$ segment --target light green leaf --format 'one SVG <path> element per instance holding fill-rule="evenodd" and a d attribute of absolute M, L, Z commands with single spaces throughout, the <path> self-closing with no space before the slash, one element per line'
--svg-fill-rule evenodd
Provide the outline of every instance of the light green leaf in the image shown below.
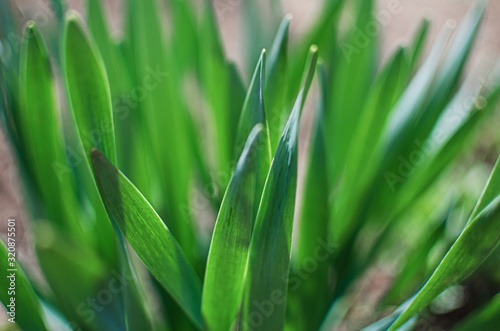
<path fill-rule="evenodd" d="M 209 252 L 203 287 L 202 310 L 205 325 L 210 330 L 230 330 L 240 307 L 243 293 L 244 275 L 247 262 L 248 250 L 253 223 L 253 210 L 260 200 L 255 194 L 255 183 L 257 178 L 254 159 L 259 147 L 258 143 L 263 133 L 263 124 L 257 124 L 251 132 L 248 138 L 242 153 L 224 196 L 216 223 Z"/>
<path fill-rule="evenodd" d="M 266 109 L 266 115 L 268 119 L 269 131 L 271 143 L 271 152 L 275 152 L 283 128 L 286 123 L 286 119 L 288 116 L 289 90 L 288 51 L 289 25 L 292 18 L 291 15 L 286 15 L 279 28 L 269 53 L 268 63 L 266 73 L 265 99 Z"/>
<path fill-rule="evenodd" d="M 303 80 L 302 87 L 282 136 L 271 165 L 264 189 L 252 236 L 249 251 L 249 257 L 246 274 L 247 277 L 244 304 L 242 315 L 242 330 L 282 330 L 284 322 L 286 302 L 287 282 L 290 260 L 297 177 L 297 158 L 299 119 L 315 70 L 317 59 L 317 47 L 312 45 Z M 260 313 L 263 304 L 266 308 L 266 314 Z M 261 317 L 257 322 L 255 318 L 256 314 Z"/>
<path fill-rule="evenodd" d="M 52 74 L 47 51 L 41 35 L 34 22 L 29 22 L 27 26 L 21 52 L 20 85 L 21 104 L 18 115 L 18 123 L 22 150 L 38 193 L 46 208 L 46 215 L 36 215 L 48 218 L 61 229 L 65 230 L 74 235 L 82 237 L 82 229 L 78 219 L 79 209 L 74 194 L 74 184 L 69 176 L 62 176 L 69 168 L 66 158 L 59 111 L 56 105 L 55 83 Z M 65 203 L 61 204 L 60 196 L 65 197 Z"/>
<path fill-rule="evenodd" d="M 448 252 L 425 285 L 418 293 L 410 305 L 401 315 L 391 327 L 390 330 L 395 330 L 414 315 L 424 308 L 445 289 L 468 275 L 478 267 L 490 254 L 497 246 L 500 239 L 500 191 L 498 196 L 476 215 L 466 226 L 463 231 Z M 489 182 L 496 182 L 497 180 L 500 161 L 497 161 Z"/>
<path fill-rule="evenodd" d="M 326 253 L 320 245 L 328 242 L 328 219 L 330 214 L 329 191 L 327 175 L 324 134 L 323 130 L 327 88 L 326 87 L 326 74 L 322 65 L 318 63 L 318 72 L 320 91 L 319 105 L 317 107 L 307 159 L 307 169 L 305 175 L 300 212 L 298 216 L 299 231 L 297 241 L 296 254 L 291 274 L 295 274 L 293 270 L 298 268 L 298 272 L 309 271 L 312 263 L 314 267 L 312 272 L 307 272 L 307 278 L 301 280 L 300 287 L 295 284 L 289 288 L 290 299 L 294 298 L 297 310 L 289 314 L 290 319 L 298 321 L 293 323 L 297 330 L 305 330 L 318 329 L 328 309 L 330 294 L 328 290 L 328 270 L 332 258 L 328 247 Z M 320 246 L 321 252 L 317 253 Z"/>
<path fill-rule="evenodd" d="M 241 155 L 246 139 L 255 125 L 260 123 L 263 129 L 262 134 L 259 136 L 258 149 L 254 158 L 256 179 L 255 180 L 255 200 L 259 202 L 265 182 L 271 160 L 271 152 L 270 148 L 269 134 L 264 106 L 264 83 L 265 71 L 266 51 L 263 50 L 255 71 L 246 96 L 238 126 L 236 141 L 236 155 Z M 258 208 L 258 203 L 253 207 L 252 218 L 255 220 Z"/>
<path fill-rule="evenodd" d="M 75 14 L 70 14 L 66 20 L 63 41 L 63 63 L 66 86 L 72 112 L 82 146 L 90 166 L 90 148 L 100 148 L 112 162 L 116 165 L 116 157 L 114 127 L 109 86 L 107 76 L 101 59 L 97 54 L 89 38 L 83 28 L 81 22 Z"/>
<path fill-rule="evenodd" d="M 165 288 L 196 325 L 201 328 L 202 322 L 200 306 L 201 302 L 201 285 L 200 281 L 176 240 L 151 205 L 125 176 L 98 150 L 93 149 L 91 155 L 94 172 L 98 188 L 107 210 L 114 220 L 127 240 L 150 271 Z"/>

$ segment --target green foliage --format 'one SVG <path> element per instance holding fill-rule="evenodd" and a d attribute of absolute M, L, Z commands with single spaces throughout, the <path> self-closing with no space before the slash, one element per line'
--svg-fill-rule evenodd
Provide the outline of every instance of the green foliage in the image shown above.
<path fill-rule="evenodd" d="M 485 80 L 471 92 L 462 81 L 487 3 L 477 0 L 456 30 L 447 23 L 424 58 L 430 23 L 424 20 L 407 46 L 399 46 L 379 65 L 381 18 L 373 17 L 375 1 L 325 1 L 317 20 L 297 41 L 288 39 L 293 19 L 287 14 L 280 23 L 278 1 L 269 2 L 264 11 L 254 2 L 241 3 L 244 26 L 248 27 L 244 63 L 234 64 L 226 57 L 217 19 L 229 10 L 218 2 L 127 0 L 123 34 L 114 35 L 102 0 L 86 1 L 86 23 L 74 12 L 66 13 L 63 1 L 54 1 L 54 25 L 38 27 L 34 21 L 18 22 L 12 6 L 5 0 L 0 0 L 0 123 L 15 153 L 30 214 L 36 256 L 44 281 L 16 263 L 18 325 L 24 330 L 45 330 L 57 324 L 81 330 L 330 330 L 349 326 L 360 303 L 374 290 L 379 296 L 366 305 L 371 314 L 358 319 L 352 328 L 370 330 L 409 330 L 430 313 L 426 308 L 452 285 L 463 284 L 470 275 L 487 275 L 492 287 L 473 313 L 455 326 L 455 330 L 491 330 L 498 322 L 499 298 L 493 293 L 500 283 L 500 275 L 486 271 L 497 268 L 500 225 L 500 160 L 496 163 L 479 200 L 460 185 L 482 185 L 480 178 L 467 179 L 479 169 L 485 178 L 492 165 L 480 160 L 485 142 L 493 139 L 484 122 L 492 120 L 500 87 Z M 390 266 L 392 281 L 383 288 L 365 289 L 362 285 L 382 266 Z M 9 238 L 0 247 L 0 265 L 8 270 Z M 11 296 L 1 290 L 0 301 L 7 307 Z M 6 289 L 10 281 L 4 277 L 0 284 Z M 25 32 L 19 31 L 18 23 L 25 23 Z"/>

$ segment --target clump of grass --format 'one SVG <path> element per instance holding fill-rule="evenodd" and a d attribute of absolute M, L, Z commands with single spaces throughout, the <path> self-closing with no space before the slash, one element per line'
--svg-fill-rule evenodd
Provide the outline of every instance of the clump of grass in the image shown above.
<path fill-rule="evenodd" d="M 165 7 L 152 0 L 128 0 L 125 34 L 119 39 L 111 38 L 100 0 L 87 0 L 86 23 L 73 13 L 62 14 L 64 2 L 56 2 L 61 10 L 52 23 L 61 33 L 48 30 L 42 34 L 34 21 L 27 22 L 21 39 L 8 3 L 0 1 L 2 121 L 16 155 L 32 219 L 34 245 L 44 281 L 17 265 L 16 322 L 24 330 L 68 329 L 83 330 L 328 330 L 345 327 L 358 285 L 372 267 L 392 256 L 397 270 L 394 281 L 372 308 L 372 316 L 355 327 L 370 330 L 411 329 L 437 296 L 472 274 L 480 274 L 499 261 L 497 248 L 500 237 L 500 166 L 496 163 L 475 207 L 457 191 L 454 199 L 447 198 L 449 169 L 485 119 L 490 118 L 500 91 L 498 86 L 482 85 L 456 121 L 455 106 L 462 98 L 461 79 L 487 2 L 477 0 L 452 37 L 452 27 L 445 26 L 425 59 L 419 64 L 430 24 L 425 20 L 408 46 L 400 46 L 382 66 L 377 63 L 380 24 L 373 20 L 373 1 L 357 0 L 347 7 L 342 0 L 325 2 L 319 18 L 301 40 L 288 44 L 290 16 L 285 16 L 267 50 L 251 50 L 247 57 L 257 62 L 249 83 L 243 82 L 238 70 L 224 55 L 211 3 L 205 0 L 198 12 L 191 1 L 168 0 Z M 484 329 L 499 322 L 498 297 L 493 297 L 458 326 L 456 330 Z M 312 119 L 309 147 L 299 151 L 300 120 L 311 85 L 317 93 Z M 251 47 L 272 38 L 259 23 L 256 4 L 245 3 Z M 405 237 L 413 241 L 409 262 L 403 263 L 398 252 Z M 345 29 L 339 29 L 340 15 L 350 10 L 355 21 Z M 8 270 L 8 246 L 0 245 L 1 267 Z M 208 218 L 215 211 L 214 228 L 200 226 L 201 218 Z M 462 224 L 461 232 L 450 235 L 449 224 Z M 7 307 L 11 295 L 1 289 L 0 300 Z M 304 158 L 303 178 L 298 176 L 298 158 Z M 10 285 L 4 276 L 0 282 L 4 290 Z M 500 283 L 497 269 L 491 282 Z"/>

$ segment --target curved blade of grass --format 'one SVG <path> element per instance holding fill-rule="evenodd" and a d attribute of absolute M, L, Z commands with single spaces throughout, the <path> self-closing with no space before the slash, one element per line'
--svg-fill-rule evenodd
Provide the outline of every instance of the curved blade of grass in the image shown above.
<path fill-rule="evenodd" d="M 63 40 L 63 66 L 68 95 L 73 116 L 84 151 L 90 166 L 90 148 L 100 148 L 106 156 L 116 165 L 116 159 L 115 140 L 110 93 L 107 76 L 102 62 L 96 53 L 88 37 L 82 28 L 82 24 L 75 14 L 70 14 L 66 21 Z"/>
<path fill-rule="evenodd" d="M 6 318 L 12 318 L 8 313 L 10 309 L 9 305 L 14 306 L 15 312 L 15 323 L 25 330 L 43 331 L 47 330 L 43 314 L 42 306 L 40 301 L 32 286 L 21 267 L 17 262 L 15 253 L 10 253 L 7 247 L 2 241 L 0 244 L 0 259 L 2 267 L 6 274 L 0 278 L 0 285 L 4 290 L 0 291 L 0 300 L 6 308 L 8 317 Z M 8 246 L 15 238 L 15 232 L 8 232 L 7 236 Z M 11 278 L 8 277 L 13 274 L 15 275 L 15 283 L 14 290 L 10 290 Z M 11 302 L 12 298 L 15 299 L 14 303 Z"/>
<path fill-rule="evenodd" d="M 264 81 L 265 71 L 266 51 L 263 50 L 255 71 L 246 96 L 238 126 L 236 141 L 236 155 L 241 155 L 246 139 L 255 125 L 260 123 L 264 129 L 259 137 L 258 148 L 255 157 L 255 192 L 255 201 L 259 201 L 262 195 L 262 191 L 265 183 L 271 160 L 271 155 L 268 126 L 267 125 L 266 114 L 264 106 Z M 254 221 L 258 210 L 258 202 L 253 207 L 252 218 Z"/>
<path fill-rule="evenodd" d="M 125 176 L 98 150 L 92 149 L 91 154 L 92 163 L 98 188 L 107 210 L 116 222 L 125 237 L 151 272 L 185 311 L 197 327 L 201 328 L 202 322 L 200 309 L 201 297 L 201 285 L 200 281 L 176 240 L 151 205 Z"/>
<path fill-rule="evenodd" d="M 312 46 L 303 79 L 302 87 L 282 136 L 271 165 L 262 196 L 249 249 L 249 255 L 246 273 L 246 285 L 242 316 L 242 330 L 282 330 L 284 322 L 286 302 L 287 282 L 290 260 L 297 177 L 297 158 L 299 119 L 315 70 L 317 59 L 317 48 Z M 268 311 L 264 316 L 259 311 L 263 303 Z M 261 318 L 260 323 L 255 323 L 254 314 L 260 314 Z"/>
<path fill-rule="evenodd" d="M 61 228 L 78 237 L 82 237 L 82 229 L 78 220 L 79 210 L 74 194 L 73 184 L 70 177 L 61 175 L 59 171 L 60 167 L 68 168 L 65 152 L 60 115 L 56 106 L 55 83 L 53 79 L 47 51 L 41 35 L 34 22 L 29 22 L 26 27 L 21 52 L 20 85 L 20 93 L 21 103 L 18 115 L 18 125 L 23 153 L 26 158 L 30 173 L 46 209 L 46 216 Z M 60 197 L 65 197 L 65 203 L 61 205 Z"/>
<path fill-rule="evenodd" d="M 420 25 L 414 37 L 410 51 L 411 51 L 410 63 L 410 67 L 413 68 L 417 65 L 424 49 L 425 45 L 428 35 L 430 23 L 429 19 L 424 19 Z"/>
<path fill-rule="evenodd" d="M 394 323 L 389 330 L 395 330 L 425 307 L 446 288 L 468 275 L 478 267 L 490 254 L 498 244 L 500 240 L 500 194 L 480 212 L 473 220 L 468 223 L 459 237 L 452 246 L 423 288 L 417 294 L 409 306 Z M 495 180 L 500 161 L 498 161 L 492 173 L 491 178 Z"/>
<path fill-rule="evenodd" d="M 220 208 L 212 238 L 203 285 L 202 310 L 204 322 L 208 330 L 230 330 L 241 304 L 243 292 L 244 276 L 253 223 L 253 210 L 260 200 L 255 194 L 255 182 L 257 177 L 254 160 L 260 137 L 264 134 L 262 124 L 257 124 L 251 132 L 246 143 L 233 175 L 230 181 Z"/>
<path fill-rule="evenodd" d="M 288 114 L 289 92 L 288 61 L 288 49 L 289 27 L 292 16 L 287 14 L 283 20 L 279 28 L 269 53 L 268 62 L 266 73 L 266 84 L 264 93 L 265 97 L 266 113 L 268 120 L 270 140 L 271 140 L 271 150 L 273 154 L 276 149 L 277 145 Z"/>
<path fill-rule="evenodd" d="M 323 65 L 318 63 L 318 76 L 320 91 L 320 100 L 317 109 L 311 136 L 311 143 L 309 147 L 307 168 L 305 176 L 300 212 L 298 216 L 299 228 L 294 266 L 301 272 L 307 270 L 307 279 L 295 277 L 295 282 L 290 282 L 288 288 L 290 299 L 296 299 L 294 308 L 297 311 L 288 313 L 297 330 L 305 330 L 318 329 L 329 307 L 328 275 L 331 247 L 322 247 L 322 243 L 328 243 L 328 218 L 330 213 L 329 192 L 326 163 L 326 153 L 323 128 L 324 122 L 324 113 L 326 105 L 326 75 Z M 297 278 L 301 280 L 300 287 L 297 282 Z M 292 268 L 291 276 L 296 274 Z M 310 272 L 311 264 L 315 267 Z"/>
<path fill-rule="evenodd" d="M 496 330 L 500 324 L 500 294 L 498 294 L 490 300 L 487 304 L 473 312 L 472 312 L 470 317 L 466 317 L 464 321 L 459 322 L 459 324 L 451 329 L 454 331 L 460 331 L 483 330 Z"/>
<path fill-rule="evenodd" d="M 483 120 L 495 109 L 495 105 L 500 95 L 500 86 L 484 98 L 485 106 L 478 102 L 473 104 L 467 112 L 471 114 L 463 123 L 449 133 L 449 137 L 436 139 L 432 139 L 420 146 L 421 152 L 427 154 L 428 160 L 420 166 L 415 168 L 415 171 L 399 193 L 398 199 L 395 205 L 392 206 L 392 213 L 395 215 L 402 211 L 437 178 L 447 165 L 451 164 L 454 158 L 462 151 L 462 147 L 474 132 L 478 125 Z M 475 210 L 475 214 L 481 210 L 496 197 L 495 192 L 500 192 L 500 187 L 494 182 L 486 186 L 486 191 L 479 200 Z M 477 100 L 484 97 L 478 95 Z"/>
<path fill-rule="evenodd" d="M 466 61 L 470 53 L 480 26 L 486 5 L 487 0 L 476 0 L 459 26 L 446 54 L 442 61 L 435 78 L 429 99 L 415 127 L 415 131 L 413 138 L 423 140 L 429 134 L 454 94 L 460 81 Z"/>

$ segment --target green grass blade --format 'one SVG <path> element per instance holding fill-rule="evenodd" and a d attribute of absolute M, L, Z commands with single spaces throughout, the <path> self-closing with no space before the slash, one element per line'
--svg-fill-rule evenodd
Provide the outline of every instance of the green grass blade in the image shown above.
<path fill-rule="evenodd" d="M 328 243 L 328 220 L 330 212 L 329 192 L 326 163 L 326 153 L 323 128 L 324 122 L 324 113 L 326 105 L 326 74 L 322 65 L 318 65 L 318 73 L 320 89 L 320 100 L 315 117 L 308 154 L 307 168 L 305 176 L 301 207 L 298 217 L 299 230 L 294 266 L 299 271 L 292 269 L 292 275 L 306 270 L 307 276 L 305 280 L 295 276 L 295 280 L 301 279 L 300 287 L 297 287 L 297 282 L 290 282 L 289 288 L 290 296 L 289 300 L 296 297 L 297 311 L 289 314 L 291 318 L 298 318 L 295 327 L 300 330 L 318 329 L 328 309 L 330 294 L 328 290 L 328 271 L 331 258 L 329 248 L 321 248 L 320 243 Z M 318 247 L 322 250 L 318 254 Z"/>
<path fill-rule="evenodd" d="M 459 237 L 452 246 L 448 252 L 425 285 L 418 293 L 410 305 L 401 315 L 391 327 L 390 330 L 395 330 L 414 315 L 425 307 L 444 290 L 449 286 L 455 283 L 471 273 L 485 260 L 498 244 L 500 240 L 500 196 L 498 196 L 483 209 L 468 223 Z M 496 182 L 497 180 L 500 161 L 498 161 L 491 175 L 489 182 Z"/>
<path fill-rule="evenodd" d="M 201 328 L 202 322 L 200 306 L 201 302 L 201 285 L 200 281 L 176 240 L 149 203 L 127 178 L 100 152 L 94 149 L 91 153 L 94 172 L 98 188 L 107 210 L 116 222 L 125 237 L 151 272 L 179 304 L 196 325 Z"/>
<path fill-rule="evenodd" d="M 288 57 L 288 48 L 289 28 L 291 16 L 287 15 L 283 20 L 279 28 L 269 53 L 268 62 L 266 73 L 265 99 L 266 109 L 266 113 L 268 120 L 271 145 L 271 152 L 275 152 L 283 128 L 286 123 L 289 99 L 289 86 Z"/>
<path fill-rule="evenodd" d="M 344 160 L 349 152 L 350 142 L 364 104 L 366 92 L 371 85 L 375 75 L 378 47 L 378 31 L 360 35 L 360 31 L 364 31 L 370 19 L 374 6 L 374 0 L 359 0 L 354 1 L 357 19 L 344 38 L 340 42 L 340 52 L 337 61 L 332 73 L 332 78 L 329 86 L 331 98 L 329 102 L 329 110 L 326 115 L 327 140 L 331 141 L 332 151 L 329 155 L 331 167 L 331 180 L 335 181 L 344 169 L 344 164 L 337 160 Z"/>
<path fill-rule="evenodd" d="M 7 247 L 2 240 L 0 243 L 0 257 L 1 265 L 5 273 L 0 278 L 0 285 L 4 290 L 0 291 L 0 299 L 7 311 L 7 318 L 11 318 L 9 306 L 14 306 L 15 312 L 14 319 L 15 323 L 25 330 L 43 331 L 47 330 L 43 314 L 42 306 L 40 301 L 32 286 L 21 267 L 16 260 L 15 251 L 12 254 L 8 249 L 8 247 L 16 247 L 11 244 L 16 242 L 15 232 L 8 232 L 7 237 Z M 15 285 L 13 290 L 10 290 L 12 278 L 8 278 L 13 272 L 15 275 Z M 12 303 L 12 298 L 16 300 Z"/>
<path fill-rule="evenodd" d="M 264 189 L 251 240 L 246 275 L 247 276 L 242 321 L 243 330 L 282 330 L 284 323 L 287 286 L 286 278 L 289 270 L 297 177 L 297 159 L 299 119 L 315 70 L 317 59 L 317 48 L 312 46 L 303 80 L 302 87 L 273 159 Z M 265 313 L 261 313 L 260 309 L 267 309 Z M 254 318 L 260 316 L 259 321 Z"/>
<path fill-rule="evenodd" d="M 63 63 L 66 86 L 72 112 L 82 146 L 90 166 L 90 148 L 100 148 L 106 156 L 116 165 L 116 157 L 114 127 L 111 104 L 111 99 L 107 76 L 101 59 L 97 55 L 93 46 L 76 15 L 72 14 L 66 20 L 63 41 Z"/>
<path fill-rule="evenodd" d="M 241 304 L 243 292 L 244 277 L 253 223 L 253 210 L 260 200 L 255 194 L 255 183 L 257 175 L 253 158 L 258 151 L 258 143 L 263 133 L 263 124 L 257 124 L 251 132 L 249 136 L 225 194 L 217 219 L 208 258 L 203 287 L 202 310 L 204 322 L 208 330 L 230 330 Z"/>
<path fill-rule="evenodd" d="M 411 47 L 410 67 L 413 68 L 417 65 L 423 52 L 425 48 L 425 44 L 427 39 L 429 30 L 430 22 L 428 19 L 424 19 L 420 25 L 414 37 Z"/>
<path fill-rule="evenodd" d="M 256 176 L 255 183 L 255 200 L 259 202 L 262 193 L 271 161 L 271 155 L 268 126 L 267 124 L 266 113 L 264 106 L 264 83 L 265 73 L 266 51 L 263 50 L 260 58 L 255 70 L 242 110 L 237 132 L 236 143 L 236 155 L 241 155 L 246 140 L 252 129 L 255 125 L 260 123 L 263 127 L 263 131 L 259 138 L 259 146 L 258 151 L 255 156 L 255 172 Z M 251 218 L 255 219 L 259 205 L 255 203 Z"/>
<path fill-rule="evenodd" d="M 82 229 L 78 219 L 79 209 L 74 194 L 74 184 L 69 176 L 62 176 L 60 168 L 69 169 L 66 157 L 62 129 L 62 121 L 56 105 L 55 83 L 53 78 L 46 47 L 39 31 L 34 22 L 29 22 L 26 28 L 21 53 L 20 84 L 20 92 L 21 104 L 18 116 L 18 128 L 22 144 L 22 149 L 37 191 L 46 208 L 46 217 L 63 229 L 78 237 L 82 237 Z M 61 205 L 60 196 L 65 196 L 65 203 Z"/>
<path fill-rule="evenodd" d="M 437 120 L 452 98 L 458 86 L 467 58 L 470 53 L 482 19 L 486 5 L 487 0 L 477 0 L 472 6 L 468 13 L 459 26 L 453 39 L 440 65 L 433 83 L 429 99 L 418 120 L 415 127 L 415 133 L 413 133 L 413 138 L 423 140 L 431 131 Z"/>
<path fill-rule="evenodd" d="M 200 28 L 204 36 L 200 41 L 200 76 L 203 89 L 213 121 L 214 139 L 213 145 L 215 149 L 216 157 L 216 169 L 221 170 L 225 170 L 231 162 L 233 158 L 233 150 L 234 142 L 229 139 L 237 135 L 230 132 L 237 129 L 229 127 L 232 111 L 229 107 L 230 74 L 221 42 L 211 1 L 205 0 L 204 5 L 203 15 Z M 225 188 L 228 182 L 220 182 L 218 186 Z"/>

